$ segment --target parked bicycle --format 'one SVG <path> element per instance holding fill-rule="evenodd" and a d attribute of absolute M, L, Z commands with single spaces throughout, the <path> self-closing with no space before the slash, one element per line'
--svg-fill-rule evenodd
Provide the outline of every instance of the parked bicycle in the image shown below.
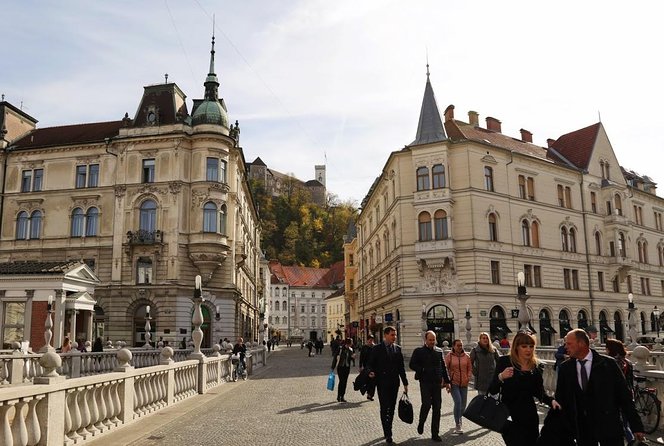
<path fill-rule="evenodd" d="M 653 433 L 659 425 L 661 413 L 661 402 L 658 397 L 656 388 L 646 387 L 646 377 L 640 376 L 634 376 L 635 385 L 634 388 L 634 400 L 636 410 L 640 417 L 644 427 L 644 431 L 649 434 Z"/>

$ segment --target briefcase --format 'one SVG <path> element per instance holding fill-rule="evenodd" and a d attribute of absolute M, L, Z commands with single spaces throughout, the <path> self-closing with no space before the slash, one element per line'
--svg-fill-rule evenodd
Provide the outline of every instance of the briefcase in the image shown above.
<path fill-rule="evenodd" d="M 508 421 L 509 411 L 506 405 L 501 401 L 500 396 L 496 399 L 490 395 L 478 395 L 471 400 L 465 410 L 463 416 L 478 425 L 487 429 L 498 432 L 502 432 Z"/>
<path fill-rule="evenodd" d="M 400 419 L 404 422 L 408 424 L 412 424 L 414 419 L 413 407 L 409 399 L 407 394 L 404 392 L 398 404 L 398 415 Z"/>

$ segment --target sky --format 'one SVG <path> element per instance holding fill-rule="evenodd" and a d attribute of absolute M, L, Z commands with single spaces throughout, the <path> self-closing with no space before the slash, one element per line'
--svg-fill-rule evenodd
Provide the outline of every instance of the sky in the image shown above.
<path fill-rule="evenodd" d="M 26 0 L 2 4 L 2 25 L 5 44 L 0 59 L 0 91 L 6 100 L 37 119 L 39 128 L 73 124 L 117 120 L 136 113 L 144 86 L 164 82 L 164 73 L 186 93 L 189 111 L 193 100 L 203 97 L 213 27 L 216 37 L 216 70 L 231 122 L 240 121 L 242 150 L 248 163 L 259 157 L 271 168 L 306 181 L 314 178 L 314 165 L 327 164 L 327 189 L 341 200 L 360 204 L 391 153 L 414 141 L 426 79 L 426 63 L 430 64 L 431 80 L 441 114 L 450 103 L 455 105 L 455 118 L 467 121 L 467 111 L 478 111 L 482 127 L 488 115 L 501 120 L 503 133 L 519 139 L 521 127 L 532 132 L 535 145 L 602 120 L 621 166 L 652 178 L 664 190 L 664 146 L 661 135 L 664 124 L 664 66 L 662 56 L 664 2 L 651 0 L 630 4 L 614 1 L 497 1 L 285 0 L 245 0 L 47 1 Z"/>

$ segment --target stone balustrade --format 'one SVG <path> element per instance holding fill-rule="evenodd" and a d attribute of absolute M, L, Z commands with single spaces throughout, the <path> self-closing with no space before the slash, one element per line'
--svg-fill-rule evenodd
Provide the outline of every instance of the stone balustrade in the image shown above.
<path fill-rule="evenodd" d="M 57 374 L 56 369 L 65 370 L 64 360 L 54 352 L 46 353 L 38 359 L 42 376 L 36 376 L 31 383 L 23 384 L 23 364 L 27 363 L 26 355 L 21 355 L 21 365 L 15 367 L 13 355 L 2 357 L 1 363 L 8 382 L 17 375 L 21 375 L 20 385 L 8 385 L 0 388 L 0 445 L 77 445 L 133 422 L 185 399 L 193 397 L 230 380 L 232 364 L 229 354 L 220 354 L 218 348 L 210 351 L 212 356 L 195 359 L 173 360 L 176 356 L 173 348 L 167 347 L 157 352 L 157 364 L 138 368 L 131 365 L 134 353 L 127 349 L 101 354 L 95 353 L 79 363 L 81 373 L 87 373 L 99 369 L 96 373 L 85 376 L 67 378 Z M 266 353 L 264 348 L 248 351 L 247 362 L 253 366 L 248 370 L 265 365 Z M 115 362 L 114 370 L 106 373 L 101 370 L 109 366 L 111 356 Z M 84 354 L 75 354 L 70 357 L 82 359 Z M 68 369 L 73 370 L 76 366 L 73 360 Z"/>

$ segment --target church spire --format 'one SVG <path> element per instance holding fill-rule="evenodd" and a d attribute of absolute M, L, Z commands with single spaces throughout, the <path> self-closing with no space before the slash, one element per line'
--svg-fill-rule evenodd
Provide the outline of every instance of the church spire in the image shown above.
<path fill-rule="evenodd" d="M 212 40 L 210 62 L 209 72 L 207 76 L 204 84 L 205 88 L 205 99 L 217 101 L 218 99 L 218 92 L 219 82 L 217 76 L 215 72 L 214 64 L 215 48 L 214 50 L 215 41 L 214 32 L 213 30 Z"/>
<path fill-rule="evenodd" d="M 442 141 L 447 138 L 437 105 L 430 79 L 429 65 L 427 60 L 426 82 L 424 95 L 422 103 L 416 136 L 414 141 L 409 145 L 416 145 Z"/>

